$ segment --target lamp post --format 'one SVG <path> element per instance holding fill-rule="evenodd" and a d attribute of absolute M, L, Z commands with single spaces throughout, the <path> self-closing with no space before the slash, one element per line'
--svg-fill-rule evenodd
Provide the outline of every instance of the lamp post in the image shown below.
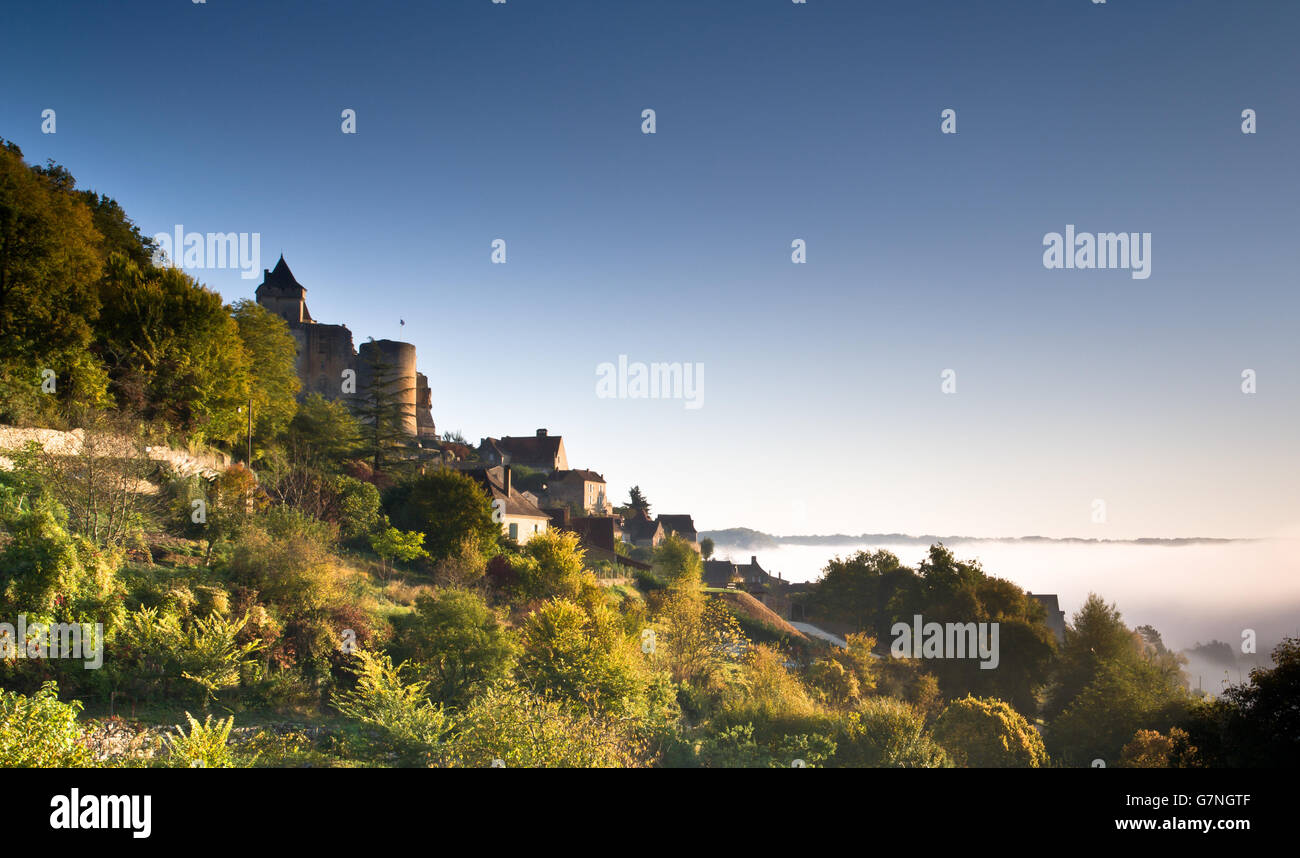
<path fill-rule="evenodd" d="M 253 412 L 251 396 L 248 401 L 247 412 L 247 447 L 246 462 L 251 471 L 252 459 Z M 238 411 L 243 411 L 245 410 L 242 406 Z"/>

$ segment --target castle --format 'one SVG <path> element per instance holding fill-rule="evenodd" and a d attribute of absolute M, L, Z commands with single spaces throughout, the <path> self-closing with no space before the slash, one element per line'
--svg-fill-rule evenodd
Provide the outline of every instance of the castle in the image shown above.
<path fill-rule="evenodd" d="M 354 349 L 351 331 L 344 325 L 319 323 L 312 318 L 305 301 L 306 288 L 297 282 L 282 255 L 273 270 L 264 270 L 264 279 L 255 292 L 257 303 L 285 320 L 297 344 L 296 370 L 301 382 L 301 396 L 315 392 L 331 400 L 341 400 L 351 405 L 362 402 L 371 391 L 377 373 L 385 376 L 388 395 L 397 399 L 401 406 L 403 432 L 414 440 L 437 440 L 437 434 L 431 411 L 431 393 L 426 376 L 416 370 L 416 347 L 409 343 L 387 340 L 371 340 Z M 349 370 L 355 374 L 355 392 L 345 392 Z"/>

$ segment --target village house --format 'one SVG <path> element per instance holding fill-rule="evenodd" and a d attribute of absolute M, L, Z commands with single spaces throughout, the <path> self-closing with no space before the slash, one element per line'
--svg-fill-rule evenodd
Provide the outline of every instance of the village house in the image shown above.
<path fill-rule="evenodd" d="M 494 512 L 499 514 L 503 533 L 518 544 L 524 544 L 535 535 L 546 532 L 551 518 L 512 485 L 511 466 L 501 466 L 466 469 L 461 472 L 480 483 L 493 501 Z"/>
<path fill-rule="evenodd" d="M 599 474 L 591 470 L 575 469 L 555 471 L 547 482 L 547 499 L 554 504 L 567 504 L 587 513 L 600 516 L 613 514 L 613 506 L 607 496 L 605 479 Z"/>
<path fill-rule="evenodd" d="M 567 508 L 549 509 L 552 519 L 552 526 L 572 532 L 578 535 L 588 561 L 606 561 L 625 572 L 637 569 L 650 570 L 651 564 L 635 560 L 617 553 L 616 546 L 621 536 L 618 518 L 614 516 L 569 517 Z"/>
<path fill-rule="evenodd" d="M 487 437 L 481 440 L 479 450 L 480 459 L 488 465 L 517 465 L 548 472 L 568 470 L 568 463 L 562 436 L 551 436 L 546 428 L 536 430 L 535 436 L 509 436 L 498 438 Z"/>
<path fill-rule="evenodd" d="M 666 535 L 663 524 L 659 521 L 650 519 L 644 512 L 639 510 L 625 517 L 623 525 L 623 541 L 636 547 L 656 548 Z"/>
<path fill-rule="evenodd" d="M 1066 628 L 1065 612 L 1059 607 L 1059 599 L 1057 594 L 1034 594 L 1026 592 L 1026 596 L 1040 603 L 1046 611 L 1046 624 L 1056 637 L 1058 644 L 1064 644 Z"/>
<path fill-rule="evenodd" d="M 658 523 L 663 527 L 665 535 L 675 534 L 691 544 L 697 552 L 700 551 L 698 534 L 691 515 L 687 514 L 680 514 L 666 515 L 660 514 L 657 519 Z"/>

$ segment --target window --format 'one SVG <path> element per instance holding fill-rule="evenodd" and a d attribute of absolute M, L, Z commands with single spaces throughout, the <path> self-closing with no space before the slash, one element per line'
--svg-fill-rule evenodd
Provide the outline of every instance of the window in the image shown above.
<path fill-rule="evenodd" d="M 509 533 L 509 537 L 513 540 L 518 541 L 518 523 L 510 523 L 508 529 Z"/>

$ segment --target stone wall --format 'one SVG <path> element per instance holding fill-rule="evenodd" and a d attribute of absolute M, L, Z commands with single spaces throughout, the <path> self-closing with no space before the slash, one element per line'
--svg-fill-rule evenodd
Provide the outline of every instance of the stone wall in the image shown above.
<path fill-rule="evenodd" d="M 67 431 L 33 428 L 25 428 L 0 425 L 0 469 L 9 470 L 14 466 L 12 460 L 2 454 L 6 451 L 17 451 L 32 442 L 38 443 L 47 454 L 59 456 L 74 456 L 81 453 L 85 440 L 84 429 Z M 230 456 L 219 452 L 197 454 L 164 446 L 147 446 L 143 449 L 148 457 L 178 475 L 186 477 L 198 474 L 212 480 L 231 464 Z M 109 440 L 102 452 L 106 455 L 116 455 L 126 458 L 137 454 L 134 442 L 126 438 Z"/>

